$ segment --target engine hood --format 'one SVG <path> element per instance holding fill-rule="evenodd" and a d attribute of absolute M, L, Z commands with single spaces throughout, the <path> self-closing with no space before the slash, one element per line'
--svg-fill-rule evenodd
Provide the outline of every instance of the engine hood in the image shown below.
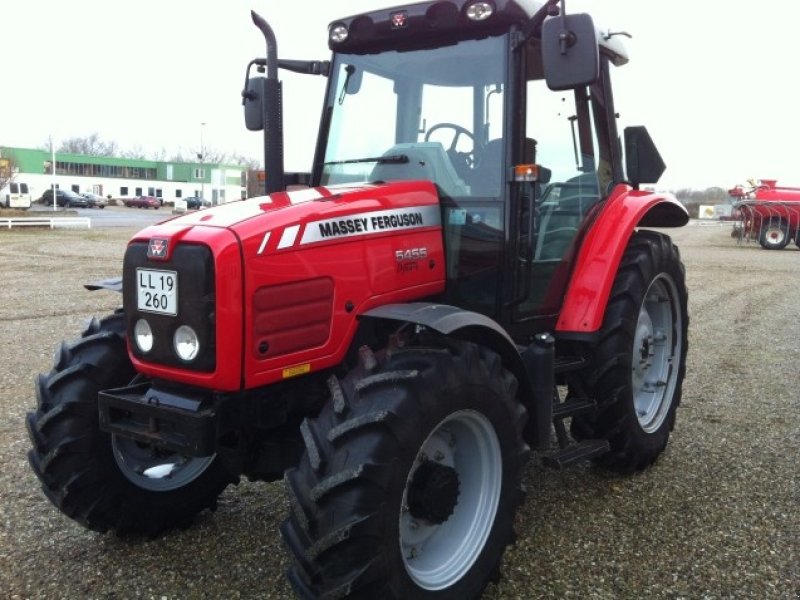
<path fill-rule="evenodd" d="M 446 274 L 439 199 L 436 187 L 429 181 L 310 188 L 244 200 L 181 216 L 143 230 L 133 238 L 126 253 L 124 287 L 130 329 L 140 313 L 158 325 L 158 338 L 169 339 L 175 327 L 200 309 L 197 323 L 214 323 L 206 337 L 216 344 L 205 369 L 187 368 L 171 356 L 171 346 L 165 345 L 161 357 L 133 357 L 138 370 L 148 376 L 226 391 L 249 389 L 305 373 L 318 371 L 340 363 L 358 329 L 357 316 L 378 306 L 435 297 L 444 291 Z M 147 302 L 143 309 L 136 290 L 149 283 L 139 278 L 142 272 L 177 276 L 178 309 L 173 313 L 149 316 Z M 196 280 L 208 284 L 197 292 Z M 203 265 L 194 257 L 205 257 Z"/>
<path fill-rule="evenodd" d="M 438 227 L 441 222 L 438 195 L 435 185 L 427 181 L 407 181 L 391 183 L 346 185 L 309 188 L 277 193 L 234 202 L 180 216 L 142 230 L 134 239 L 160 238 L 177 241 L 190 236 L 195 243 L 207 236 L 214 237 L 214 230 L 225 229 L 233 232 L 245 248 L 245 254 L 263 255 L 292 247 L 296 248 L 353 237 L 385 234 L 429 227 Z"/>

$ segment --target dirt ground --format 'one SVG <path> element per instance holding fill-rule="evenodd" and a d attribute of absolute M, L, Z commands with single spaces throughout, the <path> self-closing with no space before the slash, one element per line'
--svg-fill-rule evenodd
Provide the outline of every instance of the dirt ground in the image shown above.
<path fill-rule="evenodd" d="M 686 264 L 690 299 L 690 346 L 683 400 L 668 450 L 651 469 L 630 478 L 613 477 L 588 465 L 560 472 L 545 470 L 534 460 L 525 471 L 527 498 L 517 517 L 518 542 L 506 553 L 500 583 L 490 586 L 484 598 L 800 598 L 800 308 L 800 250 L 766 251 L 755 245 L 738 247 L 727 226 L 692 225 L 671 232 Z M 154 540 L 124 540 L 87 531 L 60 514 L 42 495 L 25 457 L 29 446 L 23 415 L 35 406 L 33 376 L 51 367 L 53 352 L 62 339 L 78 336 L 87 318 L 112 311 L 120 299 L 113 292 L 85 292 L 83 282 L 119 274 L 125 242 L 133 230 L 0 231 L 0 437 L 0 596 L 7 598 L 291 598 L 283 573 L 288 563 L 277 530 L 287 510 L 281 484 L 243 484 L 225 491 L 215 514 L 203 514 L 194 527 Z"/>

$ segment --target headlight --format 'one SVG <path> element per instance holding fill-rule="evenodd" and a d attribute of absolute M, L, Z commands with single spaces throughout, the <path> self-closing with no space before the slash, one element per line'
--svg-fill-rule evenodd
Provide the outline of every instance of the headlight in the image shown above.
<path fill-rule="evenodd" d="M 187 325 L 182 325 L 176 331 L 173 338 L 173 342 L 175 351 L 180 358 L 185 361 L 191 361 L 199 354 L 200 346 L 198 337 L 195 331 Z"/>
<path fill-rule="evenodd" d="M 151 327 L 145 319 L 140 319 L 135 323 L 134 330 L 134 338 L 137 346 L 141 352 L 146 353 L 152 349 L 154 340 Z"/>

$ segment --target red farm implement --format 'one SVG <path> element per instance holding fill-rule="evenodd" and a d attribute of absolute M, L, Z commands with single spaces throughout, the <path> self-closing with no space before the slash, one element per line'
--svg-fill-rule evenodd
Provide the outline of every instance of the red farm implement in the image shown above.
<path fill-rule="evenodd" d="M 734 206 L 733 213 L 737 220 L 732 234 L 741 243 L 756 241 L 765 249 L 777 250 L 785 248 L 793 240 L 800 249 L 800 188 L 777 186 L 775 180 L 759 180 L 758 185 L 754 184 L 747 188 L 738 185 L 729 190 L 729 194 L 738 200 Z"/>

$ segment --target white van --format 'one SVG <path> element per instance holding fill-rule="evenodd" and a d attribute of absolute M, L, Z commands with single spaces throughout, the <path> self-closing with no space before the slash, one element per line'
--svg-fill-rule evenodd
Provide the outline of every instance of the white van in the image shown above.
<path fill-rule="evenodd" d="M 30 189 L 27 183 L 19 182 L 11 182 L 4 187 L 0 194 L 0 201 L 1 205 L 7 208 L 18 208 L 25 209 L 30 208 L 32 202 L 31 197 Z"/>

